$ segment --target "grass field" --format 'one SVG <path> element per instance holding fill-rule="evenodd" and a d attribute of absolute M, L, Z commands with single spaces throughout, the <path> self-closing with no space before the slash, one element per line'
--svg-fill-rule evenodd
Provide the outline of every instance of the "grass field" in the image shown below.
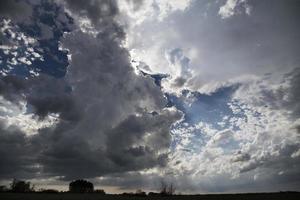
<path fill-rule="evenodd" d="M 167 199 L 182 200 L 192 200 L 196 199 L 203 200 L 256 200 L 260 199 L 265 200 L 300 200 L 300 193 L 289 193 L 283 192 L 285 193 L 268 193 L 246 194 L 231 194 L 197 195 L 185 195 L 163 196 L 137 196 L 115 195 L 111 195 L 89 194 L 83 194 L 61 193 L 56 194 L 34 193 L 27 193 L 23 194 L 19 193 L 0 193 L 0 200 L 115 200 L 113 199 L 120 200 L 138 199 L 143 200 Z"/>

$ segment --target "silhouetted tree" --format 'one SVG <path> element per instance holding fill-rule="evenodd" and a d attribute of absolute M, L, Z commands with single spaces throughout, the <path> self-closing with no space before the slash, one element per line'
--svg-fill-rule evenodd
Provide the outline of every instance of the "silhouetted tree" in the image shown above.
<path fill-rule="evenodd" d="M 104 190 L 102 189 L 98 189 L 93 192 L 104 195 L 106 194 Z"/>
<path fill-rule="evenodd" d="M 168 185 L 167 194 L 169 195 L 173 195 L 174 194 L 176 189 L 174 185 L 172 184 L 174 183 L 170 183 L 169 187 Z"/>
<path fill-rule="evenodd" d="M 76 181 L 72 181 L 69 185 L 69 190 L 70 192 L 79 193 L 85 193 L 92 192 L 94 191 L 94 187 L 92 183 L 85 180 L 74 180 Z"/>
<path fill-rule="evenodd" d="M 11 192 L 21 193 L 28 192 L 32 192 L 34 191 L 34 187 L 32 184 L 32 187 L 30 182 L 28 182 L 15 179 L 13 179 L 13 180 L 10 186 L 11 186 Z"/>
<path fill-rule="evenodd" d="M 175 193 L 175 189 L 176 189 L 173 183 L 168 184 L 164 181 L 162 179 L 161 183 L 160 192 L 161 195 L 173 195 Z"/>
<path fill-rule="evenodd" d="M 165 195 L 167 194 L 167 186 L 166 182 L 162 180 L 161 183 L 160 190 L 160 194 Z"/>

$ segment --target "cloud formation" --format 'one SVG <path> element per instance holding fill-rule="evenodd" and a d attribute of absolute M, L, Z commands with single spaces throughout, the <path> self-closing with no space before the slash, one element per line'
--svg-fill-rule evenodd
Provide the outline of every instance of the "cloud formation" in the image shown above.
<path fill-rule="evenodd" d="M 299 83 L 299 37 L 297 1 L 292 1 L 288 4 L 283 2 L 233 0 L 215 1 L 139 1 L 77 0 L 29 1 L 3 1 L 3 6 L 11 10 L 0 10 L 1 27 L 0 64 L 0 179 L 4 180 L 13 177 L 53 182 L 82 178 L 89 178 L 98 184 L 126 189 L 141 188 L 155 190 L 162 179 L 175 183 L 180 192 L 242 192 L 288 190 L 298 189 L 299 182 L 300 148 L 299 132 L 300 128 Z M 26 20 L 19 20 L 16 14 L 21 4 L 26 4 L 30 11 L 21 14 Z"/>
<path fill-rule="evenodd" d="M 52 77 L 46 74 L 26 79 L 11 74 L 1 78 L 1 95 L 8 101 L 17 105 L 21 100 L 27 103 L 28 112 L 32 112 L 34 116 L 42 120 L 52 114 L 56 115 L 58 122 L 52 126 L 39 129 L 38 133 L 29 137 L 16 127 L 16 133 L 8 134 L 10 127 L 3 126 L 2 136 L 7 137 L 12 149 L 21 144 L 23 151 L 12 151 L 2 144 L 2 154 L 26 163 L 12 163 L 7 159 L 2 160 L 5 164 L 2 171 L 6 172 L 1 178 L 16 176 L 27 169 L 27 164 L 34 169 L 29 173 L 21 173 L 28 178 L 48 176 L 57 176 L 67 180 L 78 178 L 90 178 L 118 172 L 120 173 L 148 169 L 155 167 L 164 167 L 167 162 L 171 140 L 169 132 L 172 124 L 181 118 L 181 113 L 172 108 L 165 108 L 167 101 L 162 92 L 151 77 L 140 75 L 136 75 L 129 61 L 129 55 L 126 49 L 121 46 L 125 36 L 122 28 L 115 20 L 118 10 L 116 3 L 112 1 L 84 1 L 83 7 L 81 1 L 65 1 L 63 5 L 68 9 L 71 15 L 77 16 L 79 21 L 88 18 L 94 26 L 94 33 L 84 32 L 79 26 L 61 38 L 61 47 L 67 50 L 70 57 L 67 75 L 63 78 Z M 8 172 L 6 168 L 12 164 L 15 173 Z"/>
<path fill-rule="evenodd" d="M 218 187 L 220 191 L 236 191 L 237 184 L 240 190 L 244 184 L 243 191 L 253 191 L 262 190 L 275 191 L 281 188 L 285 188 L 296 189 L 300 180 L 297 178 L 299 174 L 299 150 L 300 146 L 298 129 L 299 123 L 298 107 L 299 102 L 294 100 L 298 98 L 296 93 L 293 89 L 298 86 L 298 80 L 299 70 L 295 69 L 290 73 L 286 73 L 276 80 L 272 79 L 270 74 L 262 77 L 258 77 L 250 81 L 239 85 L 234 91 L 228 101 L 224 103 L 229 105 L 229 112 L 224 113 L 225 109 L 217 111 L 221 116 L 218 120 L 216 117 L 212 122 L 204 118 L 200 119 L 198 124 L 189 123 L 188 117 L 184 120 L 187 122 L 182 124 L 176 129 L 172 130 L 177 144 L 172 158 L 173 173 L 177 175 L 182 174 L 188 178 L 198 190 L 203 190 L 207 192 L 213 192 L 213 187 L 205 187 L 200 180 L 205 180 L 212 183 Z M 224 182 L 222 183 L 217 183 L 221 178 Z M 218 94 L 212 93 L 211 98 Z M 272 182 L 276 183 L 275 186 L 269 183 Z M 176 181 L 181 182 L 180 177 Z M 200 97 L 197 101 L 202 102 Z M 197 144 L 203 144 L 199 147 Z"/>
<path fill-rule="evenodd" d="M 175 72 L 180 69 L 180 66 L 174 66 L 168 62 L 168 58 L 166 54 L 174 49 L 180 48 L 189 60 L 189 68 L 193 73 L 190 80 L 185 88 L 203 93 L 210 93 L 206 89 L 225 81 L 247 75 L 259 75 L 267 73 L 281 74 L 296 68 L 298 62 L 296 53 L 299 49 L 296 43 L 299 43 L 298 33 L 299 33 L 298 23 L 295 19 L 299 18 L 299 13 L 295 8 L 299 7 L 299 2 L 293 0 L 288 3 L 284 3 L 280 1 L 233 1 L 192 1 L 185 10 L 172 13 L 162 21 L 156 21 L 155 17 L 149 17 L 145 22 L 135 26 L 129 30 L 128 41 L 128 47 L 132 56 L 135 61 L 142 61 L 148 65 L 153 72 L 169 74 L 171 76 L 176 76 Z M 225 19 L 218 15 L 220 8 L 229 4 L 234 6 L 233 15 Z M 243 14 L 247 6 L 251 7 L 251 15 Z M 144 41 L 145 37 L 150 39 Z"/>

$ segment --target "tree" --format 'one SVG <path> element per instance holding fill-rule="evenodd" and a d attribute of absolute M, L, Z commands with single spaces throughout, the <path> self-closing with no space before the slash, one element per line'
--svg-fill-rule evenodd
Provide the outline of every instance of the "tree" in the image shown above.
<path fill-rule="evenodd" d="M 160 194 L 165 195 L 167 194 L 167 186 L 166 182 L 162 180 L 161 183 L 160 190 Z"/>
<path fill-rule="evenodd" d="M 87 193 L 92 192 L 94 191 L 94 187 L 92 183 L 88 181 L 84 180 L 74 180 L 76 181 L 72 181 L 69 185 L 69 191 L 75 193 Z"/>
<path fill-rule="evenodd" d="M 104 195 L 106 194 L 104 190 L 102 189 L 97 189 L 93 192 Z"/>
<path fill-rule="evenodd" d="M 172 195 L 174 194 L 176 189 L 173 183 L 171 183 L 169 184 L 162 180 L 161 182 L 160 193 L 162 195 Z"/>
<path fill-rule="evenodd" d="M 175 193 L 175 189 L 176 189 L 173 184 L 174 183 L 170 183 L 170 184 L 167 190 L 167 194 L 169 195 L 173 195 Z"/>
<path fill-rule="evenodd" d="M 13 192 L 20 193 L 29 192 L 33 192 L 34 190 L 34 186 L 29 182 L 19 180 L 15 179 L 13 179 L 13 180 L 10 186 L 11 186 L 11 191 Z"/>

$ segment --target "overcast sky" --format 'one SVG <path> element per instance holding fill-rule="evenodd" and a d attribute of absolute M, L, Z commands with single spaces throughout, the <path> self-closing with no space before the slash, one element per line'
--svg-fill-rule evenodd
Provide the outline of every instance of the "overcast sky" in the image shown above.
<path fill-rule="evenodd" d="M 161 181 L 174 183 L 178 192 L 192 193 L 246 192 L 299 190 L 300 180 L 300 42 L 300 1 L 294 0 L 94 0 L 0 0 L 0 184 L 8 184 L 13 178 L 29 180 L 41 188 L 52 188 L 65 189 L 69 182 L 76 179 L 87 179 L 93 182 L 97 188 L 104 188 L 109 192 L 134 191 L 138 189 L 156 191 Z"/>

